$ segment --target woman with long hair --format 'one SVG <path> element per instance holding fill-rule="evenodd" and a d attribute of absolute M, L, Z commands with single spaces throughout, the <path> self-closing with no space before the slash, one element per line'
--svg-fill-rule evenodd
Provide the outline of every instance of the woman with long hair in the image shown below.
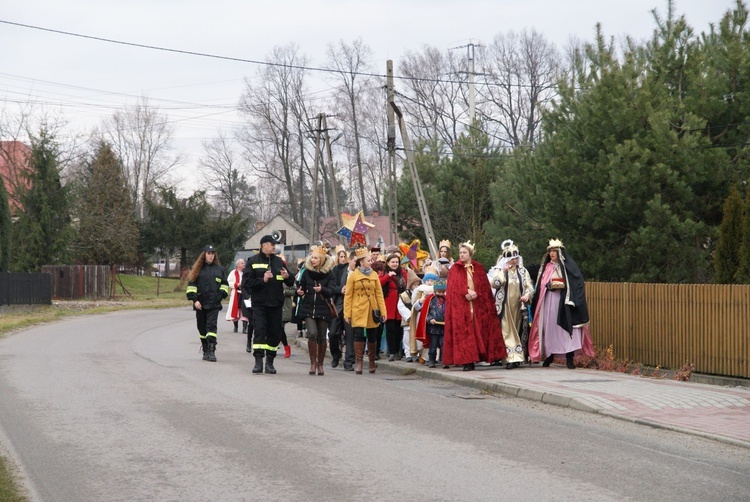
<path fill-rule="evenodd" d="M 348 275 L 344 299 L 344 321 L 352 326 L 354 336 L 355 368 L 356 374 L 362 374 L 365 340 L 367 341 L 369 362 L 368 371 L 374 374 L 376 370 L 375 358 L 377 350 L 376 338 L 380 336 L 380 328 L 383 318 L 387 316 L 387 312 L 379 279 L 376 272 L 372 269 L 372 258 L 367 248 L 362 247 L 355 250 L 356 262 L 354 271 Z"/>
<path fill-rule="evenodd" d="M 191 302 L 196 315 L 196 320 L 203 351 L 203 360 L 216 362 L 215 350 L 217 342 L 217 327 L 218 313 L 222 310 L 221 301 L 228 296 L 229 290 L 225 269 L 221 266 L 213 246 L 207 245 L 196 260 L 189 274 L 186 295 Z"/>
<path fill-rule="evenodd" d="M 448 276 L 446 298 L 443 365 L 463 365 L 463 371 L 475 370 L 475 362 L 482 361 L 491 363 L 505 358 L 507 354 L 502 336 L 500 324 L 495 308 L 490 284 L 483 266 L 477 261 L 472 259 L 474 252 L 474 245 L 468 241 L 459 245 L 459 259 L 451 266 Z"/>
<path fill-rule="evenodd" d="M 401 326 L 402 317 L 399 312 L 397 306 L 399 297 L 407 288 L 407 272 L 400 266 L 401 258 L 399 254 L 394 253 L 387 256 L 384 270 L 379 274 L 379 278 L 386 307 L 387 313 L 385 325 L 386 339 L 390 362 L 396 359 L 401 359 L 401 341 L 403 336 L 403 332 Z"/>
<path fill-rule="evenodd" d="M 532 362 L 543 362 L 543 367 L 549 367 L 553 360 L 555 354 L 566 354 L 566 366 L 570 369 L 575 369 L 574 352 L 581 349 L 585 354 L 593 356 L 594 352 L 588 328 L 589 318 L 583 277 L 577 265 L 566 251 L 561 240 L 551 238 L 541 265 L 532 302 L 533 319 L 529 337 L 529 354 Z"/>
<path fill-rule="evenodd" d="M 301 299 L 297 315 L 304 320 L 307 331 L 308 346 L 311 366 L 309 371 L 310 375 L 324 375 L 323 363 L 327 348 L 326 334 L 331 320 L 327 302 L 333 296 L 334 291 L 330 284 L 330 273 L 333 266 L 332 257 L 320 246 L 313 246 L 305 261 L 304 268 L 298 281 L 297 293 Z"/>

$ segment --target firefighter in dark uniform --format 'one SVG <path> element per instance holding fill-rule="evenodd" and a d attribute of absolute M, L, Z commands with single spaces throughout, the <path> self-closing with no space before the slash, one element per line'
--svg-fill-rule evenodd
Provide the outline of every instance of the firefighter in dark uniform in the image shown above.
<path fill-rule="evenodd" d="M 204 249 L 194 264 L 188 277 L 188 286 L 186 292 L 187 299 L 192 302 L 196 317 L 197 325 L 202 346 L 203 360 L 216 362 L 215 351 L 217 340 L 217 324 L 218 314 L 222 309 L 221 300 L 228 296 L 229 290 L 226 271 L 220 264 L 214 246 L 208 245 Z"/>
<path fill-rule="evenodd" d="M 264 371 L 262 358 L 266 357 L 265 372 L 271 374 L 276 373 L 273 363 L 280 340 L 283 327 L 282 314 L 284 299 L 284 284 L 291 287 L 294 283 L 294 276 L 288 272 L 282 259 L 274 253 L 277 242 L 271 235 L 264 235 L 260 241 L 261 249 L 257 255 L 251 257 L 247 260 L 242 282 L 243 297 L 251 298 L 253 313 L 253 324 L 254 330 L 252 347 L 255 363 L 252 373 L 260 373 Z"/>

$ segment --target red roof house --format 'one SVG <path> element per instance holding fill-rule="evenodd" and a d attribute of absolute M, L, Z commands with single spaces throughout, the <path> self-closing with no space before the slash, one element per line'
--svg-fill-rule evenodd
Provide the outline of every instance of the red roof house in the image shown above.
<path fill-rule="evenodd" d="M 22 207 L 20 200 L 23 190 L 30 188 L 28 178 L 25 174 L 30 170 L 30 163 L 31 151 L 29 147 L 20 141 L 0 141 L 0 178 L 4 184 L 9 197 L 9 203 L 11 214 L 15 215 Z"/>

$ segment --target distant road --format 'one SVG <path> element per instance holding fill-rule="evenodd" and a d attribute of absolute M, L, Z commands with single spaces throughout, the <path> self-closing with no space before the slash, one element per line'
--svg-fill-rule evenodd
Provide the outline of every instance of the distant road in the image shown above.
<path fill-rule="evenodd" d="M 293 349 L 292 359 L 277 358 L 278 375 L 251 375 L 252 357 L 244 351 L 244 335 L 230 333 L 231 324 L 220 319 L 218 363 L 202 362 L 192 311 L 185 309 L 131 311 L 76 317 L 0 338 L 0 431 L 37 500 L 73 502 L 100 501 L 408 500 L 413 501 L 500 500 L 750 500 L 750 451 L 691 436 L 638 426 L 600 416 L 503 396 L 489 396 L 453 384 L 384 372 L 359 376 L 326 366 L 326 376 L 308 376 L 307 354 Z"/>

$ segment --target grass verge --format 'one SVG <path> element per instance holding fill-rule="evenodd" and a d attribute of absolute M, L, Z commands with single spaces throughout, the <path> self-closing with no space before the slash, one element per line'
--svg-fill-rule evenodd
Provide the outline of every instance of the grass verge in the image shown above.
<path fill-rule="evenodd" d="M 52 305 L 34 306 L 5 311 L 0 316 L 0 337 L 14 331 L 42 323 L 51 322 L 69 316 L 109 312 L 128 309 L 167 308 L 184 306 L 188 305 L 183 288 L 179 286 L 178 280 L 141 276 L 131 276 L 121 275 L 120 279 L 122 284 L 115 287 L 115 299 L 90 301 L 85 300 L 63 301 L 54 301 Z M 0 502 L 25 502 L 29 500 L 24 494 L 22 487 L 7 458 L 0 456 Z"/>

